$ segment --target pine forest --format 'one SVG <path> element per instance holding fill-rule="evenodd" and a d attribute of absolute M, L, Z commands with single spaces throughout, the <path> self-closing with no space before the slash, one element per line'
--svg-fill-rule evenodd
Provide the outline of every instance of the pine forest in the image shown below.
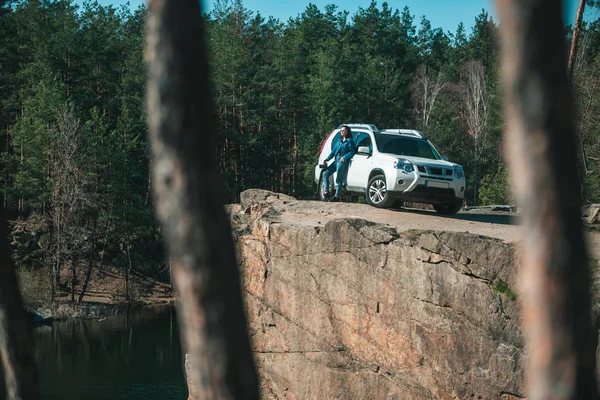
<path fill-rule="evenodd" d="M 218 146 L 201 150 L 216 157 L 223 184 L 224 204 L 237 201 L 242 190 L 258 187 L 304 199 L 315 198 L 314 169 L 321 145 L 328 133 L 342 123 L 370 123 L 382 128 L 408 128 L 422 130 L 444 156 L 464 166 L 468 182 L 466 198 L 469 205 L 512 204 L 502 152 L 502 95 L 499 83 L 498 23 L 484 10 L 472 21 L 463 21 L 452 32 L 433 26 L 426 16 L 415 16 L 408 7 L 398 10 L 374 0 L 367 8 L 345 11 L 331 5 L 321 9 L 309 3 L 299 16 L 283 21 L 246 9 L 240 0 L 220 1 L 204 19 L 209 35 L 214 108 L 218 122 Z M 71 301 L 83 293 L 92 270 L 111 266 L 128 274 L 140 274 L 169 282 L 169 264 L 161 244 L 161 227 L 153 217 L 145 102 L 146 71 L 144 57 L 146 8 L 110 7 L 89 0 L 80 5 L 71 0 L 0 0 L 0 193 L 2 211 L 11 222 L 13 255 L 18 266 L 43 277 L 43 286 L 52 300 L 59 291 L 70 290 Z M 574 69 L 575 124 L 585 160 L 584 197 L 586 203 L 600 202 L 600 19 L 584 21 Z M 565 21 L 565 43 L 571 40 L 573 21 Z M 593 2 L 585 13 L 598 14 Z"/>

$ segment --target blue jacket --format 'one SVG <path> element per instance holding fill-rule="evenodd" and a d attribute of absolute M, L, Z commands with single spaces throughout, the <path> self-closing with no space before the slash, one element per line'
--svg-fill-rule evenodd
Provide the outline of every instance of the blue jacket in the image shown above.
<path fill-rule="evenodd" d="M 340 150 L 340 155 L 346 160 L 350 160 L 354 155 L 356 151 L 356 145 L 353 139 L 349 138 L 344 141 L 340 140 L 335 144 L 331 152 L 325 160 L 326 161 L 330 161 L 328 160 L 335 158 Z"/>

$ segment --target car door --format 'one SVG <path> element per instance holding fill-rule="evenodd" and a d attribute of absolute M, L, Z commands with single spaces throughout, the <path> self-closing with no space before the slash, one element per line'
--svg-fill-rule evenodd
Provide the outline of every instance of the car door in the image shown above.
<path fill-rule="evenodd" d="M 357 144 L 357 152 L 350 161 L 347 179 L 347 189 L 353 191 L 364 191 L 366 188 L 369 174 L 372 168 L 372 138 L 370 133 L 366 132 L 358 132 L 355 136 L 355 141 Z M 365 146 L 371 149 L 370 154 L 364 154 L 358 153 L 358 147 L 362 146 Z"/>

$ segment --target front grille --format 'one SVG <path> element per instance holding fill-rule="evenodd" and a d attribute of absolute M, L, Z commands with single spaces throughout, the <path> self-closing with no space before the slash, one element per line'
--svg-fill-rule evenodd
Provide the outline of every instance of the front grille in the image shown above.
<path fill-rule="evenodd" d="M 426 179 L 428 179 L 440 181 L 445 181 L 449 182 L 453 181 L 453 178 L 444 177 L 436 176 L 425 175 L 421 175 L 421 178 Z"/>
<path fill-rule="evenodd" d="M 433 187 L 427 187 L 423 185 L 418 185 L 414 188 L 413 192 L 418 193 L 425 193 L 429 194 L 444 195 L 453 196 L 456 194 L 455 193 L 454 189 L 437 188 Z"/>
<path fill-rule="evenodd" d="M 452 169 L 437 167 L 418 165 L 417 164 L 417 168 L 419 172 L 424 173 L 431 175 L 443 176 L 452 177 L 454 172 L 453 169 Z M 441 179 L 443 180 L 453 180 L 451 179 Z M 435 178 L 432 179 L 439 179 L 441 178 L 437 177 Z M 426 177 L 428 178 L 432 178 L 431 176 Z"/>

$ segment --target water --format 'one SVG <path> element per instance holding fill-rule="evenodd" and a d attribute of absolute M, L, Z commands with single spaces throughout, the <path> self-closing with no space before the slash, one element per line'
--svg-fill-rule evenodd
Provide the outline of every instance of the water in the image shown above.
<path fill-rule="evenodd" d="M 42 399 L 59 400 L 186 400 L 187 394 L 178 329 L 174 310 L 170 307 L 159 310 L 141 310 L 100 320 L 57 321 L 51 326 L 43 326 L 35 328 L 36 354 L 40 376 Z"/>

